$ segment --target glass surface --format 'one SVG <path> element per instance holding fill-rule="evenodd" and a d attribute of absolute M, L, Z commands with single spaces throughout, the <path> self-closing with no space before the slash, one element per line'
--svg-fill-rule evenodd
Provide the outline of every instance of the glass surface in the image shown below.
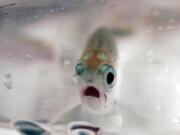
<path fill-rule="evenodd" d="M 92 129 L 99 129 L 104 135 L 108 134 L 112 135 L 116 134 L 131 135 L 180 135 L 180 29 L 180 0 L 1 0 L 0 3 L 0 105 L 0 134 L 5 135 L 19 135 L 21 131 L 27 131 L 27 135 L 40 135 L 46 131 L 52 135 L 59 134 L 66 134 L 89 135 L 97 133 Z M 80 78 L 76 74 L 76 65 L 81 62 L 81 58 L 86 46 L 90 43 L 89 39 L 93 32 L 102 27 L 111 31 L 116 48 L 117 54 L 111 50 L 109 55 L 117 60 L 113 65 L 115 69 L 111 75 L 109 82 L 113 82 L 113 87 L 119 94 L 109 94 L 101 99 L 101 93 L 96 93 L 99 88 L 89 87 L 89 84 L 100 84 L 99 89 L 104 88 L 110 89 L 102 79 L 106 79 L 106 76 L 96 76 L 96 72 L 92 72 L 87 67 L 83 67 L 87 74 Z M 107 98 L 117 99 L 109 105 L 111 111 L 90 112 L 87 106 L 98 109 L 101 108 L 101 103 L 106 102 Z M 93 56 L 92 62 L 96 63 L 99 59 L 108 61 L 109 57 L 104 53 L 100 53 L 96 58 L 92 52 L 87 53 L 82 59 L 86 60 Z M 28 124 L 22 122 L 17 128 L 16 122 L 23 120 L 29 121 L 34 124 Z M 92 92 L 82 95 L 81 90 L 86 88 Z M 90 96 L 89 99 L 82 100 L 82 96 Z M 83 121 L 77 126 L 72 126 L 73 122 L 76 123 Z M 27 128 L 31 130 L 36 129 L 37 132 L 28 132 Z M 96 98 L 101 100 L 94 100 L 94 96 Z M 88 122 L 88 127 L 87 125 L 83 122 Z M 71 129 L 75 127 L 79 130 Z"/>

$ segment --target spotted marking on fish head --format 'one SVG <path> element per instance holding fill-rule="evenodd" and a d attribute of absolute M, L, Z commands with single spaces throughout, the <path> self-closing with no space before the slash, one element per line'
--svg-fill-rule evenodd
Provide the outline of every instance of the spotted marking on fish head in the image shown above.
<path fill-rule="evenodd" d="M 82 57 L 82 61 L 87 65 L 87 67 L 93 70 L 95 70 L 101 65 L 104 63 L 109 63 L 110 61 L 110 56 L 106 51 L 102 50 L 101 50 L 95 49 L 97 50 L 92 50 L 85 53 L 84 54 Z"/>

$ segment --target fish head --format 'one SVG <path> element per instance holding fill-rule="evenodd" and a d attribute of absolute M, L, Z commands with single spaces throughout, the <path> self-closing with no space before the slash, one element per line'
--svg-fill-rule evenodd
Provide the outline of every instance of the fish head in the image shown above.
<path fill-rule="evenodd" d="M 113 100 L 114 86 L 116 82 L 116 71 L 113 65 L 109 60 L 108 55 L 106 52 L 95 50 L 97 51 L 91 51 L 88 55 L 90 56 L 85 56 L 85 58 L 82 58 L 80 62 L 76 65 L 76 73 L 78 80 L 79 85 L 80 87 L 80 91 L 81 105 L 87 109 L 88 111 L 97 113 L 103 111 L 108 108 L 111 104 Z"/>

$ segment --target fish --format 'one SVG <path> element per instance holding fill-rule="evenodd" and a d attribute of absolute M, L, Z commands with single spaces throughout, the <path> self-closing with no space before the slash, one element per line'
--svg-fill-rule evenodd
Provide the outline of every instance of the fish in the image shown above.
<path fill-rule="evenodd" d="M 77 77 L 78 83 L 80 86 L 80 97 L 82 106 L 88 110 L 89 112 L 96 113 L 101 113 L 108 109 L 111 105 L 114 100 L 113 98 L 116 93 L 117 95 L 115 88 L 117 77 L 117 64 L 118 54 L 115 42 L 113 38 L 113 36 L 112 31 L 109 30 L 103 27 L 99 27 L 94 33 L 92 33 L 87 41 L 86 46 L 81 56 L 79 61 L 75 67 L 75 72 Z"/>
<path fill-rule="evenodd" d="M 90 122 L 96 125 L 106 127 L 110 125 L 113 126 L 113 122 L 117 127 L 121 124 L 121 114 L 129 113 L 128 114 L 129 117 L 131 114 L 131 112 L 123 107 L 120 110 L 118 105 L 115 104 L 118 102 L 120 93 L 119 86 L 121 84 L 119 70 L 121 70 L 119 63 L 119 56 L 116 42 L 115 38 L 117 30 L 115 34 L 113 30 L 103 27 L 99 27 L 90 34 L 86 41 L 84 49 L 81 54 L 81 56 L 77 60 L 77 64 L 74 65 L 74 72 L 77 79 L 77 83 L 76 85 L 79 92 L 80 103 L 74 106 L 69 109 L 64 109 L 63 113 L 60 113 L 53 118 L 50 122 L 52 125 L 57 124 L 66 124 L 73 121 L 80 121 L 78 120 Z M 124 31 L 129 35 L 130 33 L 125 30 L 119 29 L 118 36 L 122 35 L 123 36 L 127 36 Z M 109 125 L 105 126 L 103 121 L 108 121 Z M 117 119 L 115 120 L 115 124 L 113 119 Z M 117 120 L 119 124 L 116 124 Z"/>

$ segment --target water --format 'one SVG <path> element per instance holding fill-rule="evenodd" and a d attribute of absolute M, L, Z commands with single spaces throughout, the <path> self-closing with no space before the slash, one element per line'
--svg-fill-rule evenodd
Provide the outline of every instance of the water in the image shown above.
<path fill-rule="evenodd" d="M 103 134 L 146 135 L 144 134 L 159 135 L 178 135 L 180 132 L 180 86 L 179 82 L 180 70 L 179 21 L 179 6 L 180 4 L 178 0 L 165 0 L 167 1 L 155 0 L 150 1 L 144 0 L 138 0 L 134 2 L 126 0 L 61 0 L 27 0 L 17 0 L 11 1 L 8 0 L 0 2 L 0 71 L 1 79 L 0 88 L 1 92 L 0 97 L 0 134 L 20 135 L 10 125 L 10 121 L 15 120 L 28 120 L 36 122 L 41 125 L 47 130 L 51 130 L 54 134 L 67 134 L 65 127 L 70 123 L 59 123 L 56 125 L 51 124 L 52 120 L 59 121 L 63 121 L 81 120 L 84 118 L 93 124 L 97 122 L 99 127 L 103 130 Z M 75 74 L 75 66 L 79 61 L 81 55 L 85 47 L 86 41 L 90 34 L 99 26 L 103 26 L 108 28 L 118 30 L 124 28 L 131 30 L 131 34 L 122 37 L 116 36 L 115 38 L 119 54 L 118 61 L 119 66 L 118 73 L 120 76 L 117 81 L 118 85 L 117 89 L 120 91 L 118 105 L 118 115 L 111 114 L 103 117 L 102 120 L 96 120 L 99 116 L 84 113 L 76 106 L 80 105 L 79 84 Z M 113 125 L 120 127 L 118 133 L 113 129 Z M 103 124 L 104 121 L 110 125 Z M 59 129 L 57 132 L 55 126 Z"/>

